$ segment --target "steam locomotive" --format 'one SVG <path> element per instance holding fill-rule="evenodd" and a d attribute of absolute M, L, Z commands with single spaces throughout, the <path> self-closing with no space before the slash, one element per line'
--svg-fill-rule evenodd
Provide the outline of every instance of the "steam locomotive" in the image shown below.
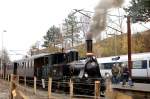
<path fill-rule="evenodd" d="M 72 79 L 74 83 L 79 83 L 73 86 L 76 86 L 73 88 L 80 88 L 84 89 L 87 88 L 87 90 L 74 89 L 74 92 L 79 92 L 85 94 L 93 93 L 94 91 L 94 85 L 91 86 L 90 84 L 94 84 L 94 81 L 99 80 L 101 83 L 101 91 L 104 92 L 105 90 L 104 80 L 101 75 L 98 62 L 97 61 L 92 52 L 92 40 L 86 40 L 87 50 L 87 55 L 86 60 L 79 60 L 78 57 L 78 52 L 76 51 L 70 51 L 66 53 L 64 52 L 60 52 L 48 54 L 43 54 L 37 55 L 19 60 L 13 62 L 13 65 L 11 65 L 7 66 L 6 70 L 5 75 L 16 74 L 22 77 L 26 77 L 29 79 L 34 78 L 32 77 L 36 76 L 38 80 L 43 79 L 48 79 L 48 77 L 52 77 L 53 81 L 52 86 L 52 90 L 55 91 L 55 89 L 63 89 L 66 91 L 70 90 L 67 87 L 69 86 L 66 84 L 59 84 L 54 82 L 69 82 L 70 79 Z"/>
<path fill-rule="evenodd" d="M 92 40 L 86 40 L 86 44 L 87 52 L 86 56 L 87 56 L 85 60 L 80 60 L 77 62 L 73 62 L 70 66 L 72 72 L 72 76 L 71 76 L 73 80 L 74 84 L 74 92 L 80 92 L 82 94 L 94 95 L 94 82 L 96 81 L 100 81 L 100 85 L 101 85 L 100 87 L 101 95 L 104 94 L 106 88 L 105 84 L 105 80 L 101 75 L 99 65 L 95 56 L 93 55 L 92 50 Z"/>

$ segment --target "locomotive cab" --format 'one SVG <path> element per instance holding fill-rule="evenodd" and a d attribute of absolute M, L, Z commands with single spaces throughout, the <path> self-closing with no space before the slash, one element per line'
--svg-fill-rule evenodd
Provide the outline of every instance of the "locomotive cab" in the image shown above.
<path fill-rule="evenodd" d="M 74 61 L 78 60 L 78 52 L 76 51 L 70 51 L 67 53 L 57 53 L 53 54 L 51 58 L 52 61 L 51 65 L 52 63 L 52 70 L 51 68 L 52 72 L 53 80 L 55 78 L 61 80 L 67 77 L 68 78 L 70 78 L 71 74 L 70 73 L 70 63 Z"/>

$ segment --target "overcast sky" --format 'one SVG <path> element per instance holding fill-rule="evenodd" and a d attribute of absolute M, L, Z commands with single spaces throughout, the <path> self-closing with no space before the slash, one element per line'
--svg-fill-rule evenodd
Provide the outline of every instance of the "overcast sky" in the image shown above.
<path fill-rule="evenodd" d="M 85 9 L 90 11 L 94 11 L 94 7 L 96 6 L 99 1 L 100 0 L 0 0 L 0 48 L 1 50 L 2 42 L 2 37 L 3 39 L 3 46 L 8 50 L 9 54 L 21 53 L 22 54 L 28 50 L 31 46 L 31 45 L 37 41 L 41 41 L 43 37 L 46 33 L 50 26 L 55 25 L 59 26 L 59 24 L 62 24 L 63 20 L 72 9 Z M 10 55 L 11 59 L 12 60 L 17 59 L 22 57 L 23 56 L 14 55 Z M 9 51 L 11 50 L 15 50 L 13 52 Z M 5 30 L 8 32 L 3 32 Z M 20 50 L 21 51 L 16 51 L 16 50 Z"/>
<path fill-rule="evenodd" d="M 50 26 L 54 25 L 58 25 L 62 23 L 64 21 L 63 20 L 72 9 L 79 9 L 84 8 L 88 10 L 92 10 L 99 0 L 0 0 L 0 38 L 2 38 L 2 34 L 3 30 L 6 30 L 8 32 L 3 33 L 3 46 L 8 50 L 10 54 L 14 54 L 14 52 L 10 52 L 9 50 L 25 50 L 27 51 L 30 47 L 31 45 L 37 41 L 40 41 L 42 38 L 46 33 Z M 13 59 L 18 58 L 18 56 L 12 55 L 11 56 L 12 61 Z M 24 53 L 21 51 L 14 51 L 17 53 Z M 1 44 L 2 40 L 0 40 L 0 50 L 1 48 Z"/>

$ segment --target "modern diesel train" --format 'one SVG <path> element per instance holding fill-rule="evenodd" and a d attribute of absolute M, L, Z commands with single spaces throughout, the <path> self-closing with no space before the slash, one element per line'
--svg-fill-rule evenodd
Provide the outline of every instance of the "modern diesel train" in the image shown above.
<path fill-rule="evenodd" d="M 132 79 L 143 80 L 141 79 L 145 80 L 148 80 L 149 82 L 150 78 L 150 52 L 146 52 L 148 53 L 140 53 L 132 54 L 132 66 L 131 73 Z M 103 77 L 104 76 L 108 73 L 108 74 L 112 75 L 111 71 L 113 64 L 119 64 L 119 65 L 123 64 L 128 66 L 128 55 L 121 55 L 119 56 L 115 56 L 107 57 L 97 58 L 97 60 L 100 66 L 100 71 Z M 116 58 L 118 59 L 115 59 Z"/>

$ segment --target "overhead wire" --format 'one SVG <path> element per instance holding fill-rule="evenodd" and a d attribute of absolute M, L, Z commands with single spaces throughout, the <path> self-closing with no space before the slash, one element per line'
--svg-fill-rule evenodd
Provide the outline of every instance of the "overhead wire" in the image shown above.
<path fill-rule="evenodd" d="M 75 12 L 73 14 L 77 13 L 77 12 L 82 14 L 90 18 L 92 17 L 85 15 L 87 14 L 80 12 L 83 11 L 84 12 L 95 13 L 91 11 L 87 11 L 82 9 L 78 10 L 79 9 L 73 9 Z M 111 16 L 120 17 L 126 17 L 124 15 L 122 16 L 118 15 L 108 14 L 108 12 L 111 12 L 109 11 L 108 10 L 107 12 L 102 14 L 106 14 L 107 13 L 107 15 Z"/>
<path fill-rule="evenodd" d="M 150 30 L 150 28 L 146 26 L 141 23 L 139 24 L 144 27 L 149 30 Z"/>

